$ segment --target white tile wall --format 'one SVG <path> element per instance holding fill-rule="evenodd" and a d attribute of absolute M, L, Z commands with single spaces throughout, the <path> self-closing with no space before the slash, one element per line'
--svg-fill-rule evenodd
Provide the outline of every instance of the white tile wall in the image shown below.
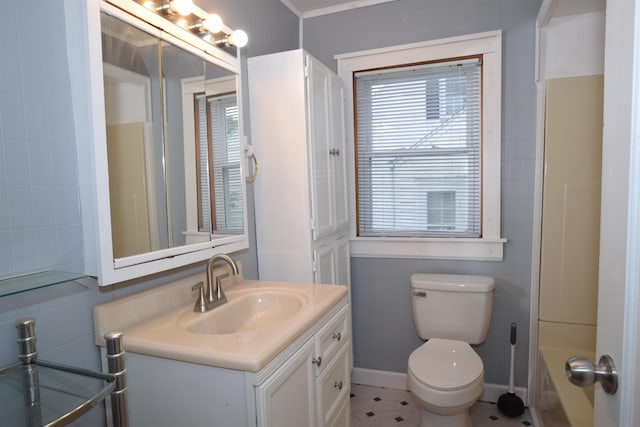
<path fill-rule="evenodd" d="M 83 247 L 70 82 L 66 48 L 64 0 L 4 0 L 0 23 L 0 149 L 0 277 L 54 267 L 62 270 L 83 271 Z M 15 362 L 18 352 L 15 320 L 29 316 L 35 317 L 39 354 L 43 359 L 99 370 L 99 356 L 93 341 L 92 306 L 112 298 L 112 293 L 98 290 L 96 283 L 87 278 L 87 286 L 72 284 L 0 298 L 0 366 Z"/>
<path fill-rule="evenodd" d="M 46 268 L 82 269 L 83 260 L 81 220 L 76 161 L 74 128 L 64 26 L 64 0 L 23 2 L 16 0 L 10 0 L 4 3 L 0 21 L 0 34 L 2 38 L 0 72 L 0 228 L 1 246 L 0 277 Z M 51 29 L 45 33 L 28 30 L 33 28 Z"/>

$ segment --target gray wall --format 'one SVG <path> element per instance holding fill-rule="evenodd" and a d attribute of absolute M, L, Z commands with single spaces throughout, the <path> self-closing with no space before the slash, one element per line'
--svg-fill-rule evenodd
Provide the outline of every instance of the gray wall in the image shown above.
<path fill-rule="evenodd" d="M 484 362 L 486 382 L 506 385 L 508 381 L 509 328 L 512 321 L 518 324 L 516 386 L 526 386 L 527 372 L 533 201 L 535 117 L 534 52 L 534 23 L 540 0 L 398 0 L 389 3 L 303 20 L 303 42 L 305 50 L 335 70 L 334 55 L 343 53 L 500 29 L 503 33 L 502 166 L 502 236 L 508 239 L 502 262 L 488 262 L 351 258 L 355 367 L 406 373 L 408 356 L 421 342 L 415 333 L 410 302 L 409 277 L 414 272 L 476 274 L 495 277 L 497 285 L 489 334 L 486 342 L 476 348 Z"/>
<path fill-rule="evenodd" d="M 525 385 L 526 373 L 533 180 L 535 104 L 533 77 L 534 20 L 539 0 L 502 1 L 498 0 L 400 0 L 391 3 L 310 19 L 304 21 L 304 48 L 335 70 L 333 54 L 496 29 L 503 29 L 503 157 L 502 161 L 503 209 L 503 235 L 508 239 L 503 262 L 456 262 L 379 259 L 353 259 L 352 266 L 356 367 L 405 372 L 408 355 L 419 343 L 412 324 L 408 285 L 408 278 L 412 272 L 447 272 L 485 274 L 495 277 L 498 284 L 490 333 L 487 342 L 477 349 L 484 360 L 488 383 L 507 383 L 508 329 L 510 322 L 517 321 L 519 326 L 518 374 L 517 385 Z M 0 365 L 14 361 L 17 351 L 14 321 L 23 316 L 34 315 L 38 324 L 39 348 L 44 358 L 96 369 L 99 362 L 93 339 L 91 309 L 93 305 L 203 270 L 203 266 L 193 266 L 162 276 L 149 277 L 116 286 L 98 289 L 90 279 L 85 286 L 70 285 L 0 299 Z M 241 53 L 246 57 L 298 48 L 298 19 L 277 0 L 199 0 L 198 4 L 204 9 L 219 12 L 230 27 L 246 29 L 251 40 Z M 18 41 L 30 33 L 30 25 L 17 25 L 18 16 L 28 17 L 38 13 L 38 6 L 47 5 L 44 23 L 53 23 L 47 34 L 59 35 L 63 27 L 62 0 L 31 2 L 9 0 L 0 23 L 3 39 Z M 40 40 L 46 55 L 34 55 L 35 66 L 50 70 L 54 60 L 57 73 L 46 73 L 63 92 L 55 111 L 64 118 L 74 115 L 70 103 L 69 74 L 64 43 L 54 44 L 51 36 Z M 238 256 L 245 266 L 245 276 L 253 278 L 257 277 L 252 189 L 249 185 L 249 221 L 251 248 Z M 2 80 L 8 88 L 20 77 L 20 60 L 8 52 L 11 43 L 2 43 Z M 249 137 L 248 95 L 244 81 L 245 131 Z M 67 28 L 67 40 L 82 40 L 83 34 L 76 28 Z M 12 250 L 2 239 L 0 250 Z M 0 185 L 5 177 L 4 168 L 0 174 Z M 246 72 L 246 58 L 242 65 Z"/>
<path fill-rule="evenodd" d="M 73 77 L 84 70 L 69 70 L 68 46 L 81 50 L 86 36 L 80 25 L 65 25 L 65 5 L 69 23 L 79 20 L 82 15 L 83 2 L 72 0 L 42 0 L 26 2 L 18 0 L 7 0 L 0 18 L 0 34 L 5 41 L 0 46 L 0 93 L 2 101 L 8 100 L 0 111 L 0 167 L 0 267 L 6 258 L 13 259 L 12 251 L 33 258 L 39 246 L 34 243 L 31 252 L 16 246 L 4 234 L 9 231 L 9 218 L 24 216 L 25 210 L 16 205 L 15 212 L 7 212 L 6 191 L 3 186 L 17 178 L 6 165 L 5 137 L 20 132 L 24 140 L 11 142 L 27 144 L 26 132 L 39 129 L 14 119 L 16 113 L 23 117 L 25 106 L 51 109 L 51 127 L 48 132 L 58 137 L 57 144 L 71 143 L 71 163 L 51 157 L 65 168 L 58 173 L 71 173 L 73 180 L 65 175 L 52 177 L 72 182 L 74 192 L 70 204 L 78 210 L 77 200 L 79 196 L 76 181 L 87 179 L 77 173 L 73 144 L 90 144 L 90 140 L 77 140 L 73 131 L 73 109 L 71 92 L 74 84 Z M 98 288 L 93 279 L 84 280 L 84 285 L 70 284 L 0 298 L 0 366 L 15 362 L 17 355 L 15 320 L 27 316 L 36 317 L 39 353 L 43 359 L 94 369 L 100 367 L 98 353 L 94 344 L 92 306 L 192 274 L 204 271 L 204 265 L 195 265 L 160 275 L 151 276 L 113 286 Z M 277 0 L 234 0 L 214 1 L 197 1 L 202 8 L 220 13 L 229 27 L 245 29 L 250 37 L 250 43 L 241 54 L 262 54 L 298 48 L 298 18 Z M 235 256 L 243 263 L 246 278 L 257 278 L 252 188 L 248 185 L 250 248 Z M 48 98 L 50 105 L 43 106 L 42 99 L 21 92 L 28 76 L 33 76 L 30 82 L 43 90 L 41 83 L 45 82 L 57 91 Z M 78 236 L 76 250 L 81 260 L 73 264 L 76 271 L 82 268 L 82 241 Z M 32 30 L 34 22 L 49 35 L 43 38 Z M 247 95 L 245 89 L 245 129 L 249 130 Z M 46 138 L 47 132 L 42 131 L 33 137 Z M 31 160 L 23 156 L 25 169 Z M 1 269 L 0 277 L 12 272 Z M 43 247 L 57 254 L 56 248 Z M 5 96 L 7 90 L 12 92 L 11 98 Z M 27 177 L 22 185 L 28 186 L 29 182 Z M 21 271 L 36 269 L 28 266 Z M 28 202 L 29 214 L 33 206 Z M 56 265 L 55 261 L 46 266 Z M 52 212 L 53 208 L 42 213 Z"/>

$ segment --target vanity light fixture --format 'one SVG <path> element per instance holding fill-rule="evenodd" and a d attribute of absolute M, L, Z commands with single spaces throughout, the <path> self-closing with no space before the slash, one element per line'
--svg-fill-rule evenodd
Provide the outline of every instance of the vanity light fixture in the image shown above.
<path fill-rule="evenodd" d="M 148 0 L 149 1 L 144 1 L 143 5 L 148 9 L 161 13 L 178 14 L 182 16 L 188 16 L 192 13 L 193 9 L 193 4 L 192 0 L 172 0 L 162 6 L 156 7 L 154 1 Z"/>
<path fill-rule="evenodd" d="M 193 9 L 193 4 L 192 0 L 171 0 L 169 3 L 170 10 L 183 16 L 187 16 L 191 14 Z"/>
<path fill-rule="evenodd" d="M 248 36 L 246 32 L 242 30 L 236 30 L 226 38 L 226 44 L 233 46 L 242 47 L 246 46 L 248 42 Z"/>
<path fill-rule="evenodd" d="M 219 15 L 213 13 L 208 15 L 202 22 L 201 25 L 203 30 L 207 31 L 210 33 L 214 34 L 218 33 L 222 31 L 224 26 L 222 19 Z"/>
<path fill-rule="evenodd" d="M 198 35 L 205 41 L 211 44 L 216 45 L 235 46 L 239 48 L 246 46 L 248 42 L 248 36 L 246 32 L 242 30 L 232 30 L 224 25 L 222 18 L 218 14 L 212 13 L 208 14 L 198 7 L 193 4 L 192 0 L 172 0 L 159 7 L 151 0 L 142 1 L 138 0 L 146 8 L 155 12 L 163 15 L 177 25 Z M 215 36 L 220 33 L 224 34 L 219 38 Z M 191 18 L 192 14 L 195 18 Z"/>

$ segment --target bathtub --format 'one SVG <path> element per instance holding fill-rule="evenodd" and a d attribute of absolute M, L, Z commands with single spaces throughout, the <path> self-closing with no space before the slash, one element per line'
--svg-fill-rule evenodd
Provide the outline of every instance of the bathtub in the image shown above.
<path fill-rule="evenodd" d="M 593 425 L 593 415 L 594 387 L 581 388 L 569 383 L 565 373 L 565 363 L 570 357 L 581 356 L 594 361 L 595 351 L 595 326 L 589 325 L 570 325 L 553 322 L 540 322 L 538 354 L 538 369 L 535 402 L 535 408 L 543 427 L 562 427 L 566 426 L 577 427 Z"/>

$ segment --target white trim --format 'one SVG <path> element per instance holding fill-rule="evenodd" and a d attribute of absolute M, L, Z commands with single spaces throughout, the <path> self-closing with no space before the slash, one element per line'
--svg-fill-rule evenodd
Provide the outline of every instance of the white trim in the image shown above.
<path fill-rule="evenodd" d="M 533 425 L 533 426 L 540 427 L 544 427 L 544 423 L 543 422 L 542 417 L 538 409 L 532 406 L 529 406 L 529 412 L 531 417 L 531 421 Z"/>
<path fill-rule="evenodd" d="M 553 16 L 557 6 L 558 6 L 559 0 L 543 0 L 538 13 L 536 20 L 536 24 L 538 29 L 546 26 L 549 22 Z"/>
<path fill-rule="evenodd" d="M 408 390 L 407 373 L 402 373 L 361 368 L 353 368 L 351 382 L 357 384 L 369 386 L 380 387 L 402 390 Z M 501 394 L 508 392 L 508 386 L 499 384 L 485 383 L 484 390 L 479 400 L 487 402 L 497 402 Z M 528 393 L 526 388 L 522 387 L 514 387 L 514 393 L 525 402 L 527 401 Z"/>
<path fill-rule="evenodd" d="M 502 64 L 501 53 L 502 46 L 501 30 L 481 33 L 342 54 L 335 56 L 338 63 L 338 73 L 345 85 L 346 141 L 347 163 L 349 167 L 349 200 L 351 248 L 351 255 L 357 257 L 399 257 L 484 260 L 502 260 L 505 239 L 501 238 L 501 95 L 502 88 L 501 77 Z M 483 93 L 492 95 L 483 97 L 483 132 L 482 223 L 483 237 L 479 239 L 468 239 L 448 238 L 444 239 L 424 238 L 397 239 L 393 238 L 362 238 L 356 236 L 355 207 L 356 193 L 353 167 L 354 163 L 353 72 L 403 64 L 416 63 L 445 58 L 469 56 L 483 54 Z"/>
<path fill-rule="evenodd" d="M 640 393 L 640 355 L 637 350 L 640 345 L 640 331 L 637 327 L 640 321 L 640 252 L 640 148 L 638 143 L 640 139 L 640 79 L 639 74 L 640 64 L 640 4 L 637 0 L 634 3 L 635 15 L 634 24 L 633 75 L 632 79 L 633 89 L 631 104 L 631 126 L 630 135 L 628 207 L 626 257 L 626 261 L 624 305 L 624 324 L 621 369 L 623 376 L 621 382 L 620 399 L 621 425 L 637 425 L 640 420 L 640 409 L 638 409 L 637 400 Z"/>
<path fill-rule="evenodd" d="M 529 348 L 529 359 L 528 388 L 531 392 L 528 406 L 533 406 L 536 390 L 538 345 L 538 325 L 541 253 L 542 215 L 544 164 L 544 136 L 546 96 L 546 84 L 544 80 L 539 80 L 536 85 L 537 94 L 536 117 L 536 131 L 534 192 L 532 238 L 530 296 Z"/>
<path fill-rule="evenodd" d="M 303 49 L 304 45 L 304 22 L 302 18 L 300 17 L 298 18 L 299 24 L 299 42 L 298 47 L 299 49 Z"/>
<path fill-rule="evenodd" d="M 366 7 L 389 2 L 396 1 L 394 0 L 357 0 L 349 2 L 321 8 L 315 9 L 303 12 L 302 11 L 301 17 L 305 19 L 315 17 L 336 13 L 342 12 L 358 8 Z M 284 4 L 288 0 L 281 0 Z"/>
<path fill-rule="evenodd" d="M 472 52 L 458 52 L 454 54 L 457 56 L 466 56 L 476 54 L 479 45 L 476 43 L 482 40 L 488 42 L 482 50 L 492 51 L 496 49 L 501 49 L 501 44 L 490 40 L 496 37 L 501 37 L 501 30 L 495 30 L 486 32 L 445 38 L 427 41 L 411 43 L 400 45 L 339 54 L 333 56 L 337 61 L 358 58 L 365 58 L 386 53 L 403 52 L 407 52 L 407 57 L 405 63 L 410 63 L 432 59 L 437 59 L 452 54 L 446 52 L 439 54 L 433 55 L 433 58 L 424 58 L 421 51 L 416 53 L 422 56 L 415 58 L 416 50 L 429 47 L 441 46 L 445 48 L 449 46 L 459 46 L 459 49 L 470 48 L 474 48 Z M 352 69 L 372 68 L 378 66 L 377 61 L 368 67 L 360 67 Z M 464 45 L 463 42 L 477 42 L 472 46 Z M 391 60 L 387 65 L 396 65 L 399 63 Z"/>
<path fill-rule="evenodd" d="M 449 259 L 495 261 L 501 261 L 503 257 L 503 246 L 507 239 L 439 238 L 367 238 L 359 237 L 351 239 L 350 256 L 355 257 L 365 257 L 408 258 Z"/>
<path fill-rule="evenodd" d="M 389 388 L 400 390 L 408 390 L 407 373 L 402 373 L 353 367 L 351 382 L 353 383 L 370 386 Z"/>
<path fill-rule="evenodd" d="M 286 7 L 293 13 L 300 18 L 302 17 L 302 12 L 289 0 L 280 0 L 282 4 Z"/>

